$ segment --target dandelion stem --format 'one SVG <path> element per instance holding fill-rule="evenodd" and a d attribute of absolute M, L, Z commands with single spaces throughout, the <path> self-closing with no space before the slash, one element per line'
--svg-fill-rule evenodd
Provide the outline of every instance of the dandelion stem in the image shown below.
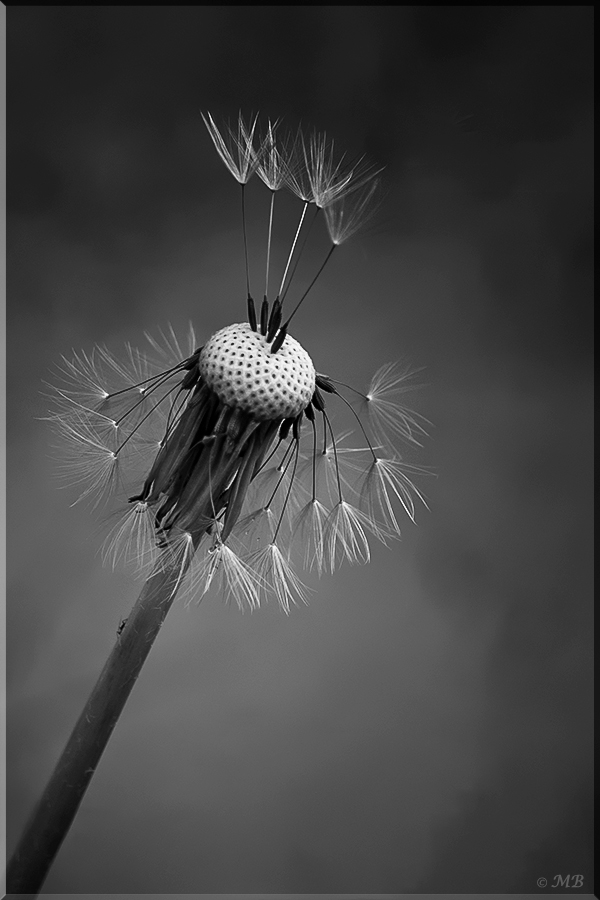
<path fill-rule="evenodd" d="M 286 449 L 281 461 L 277 467 L 281 474 L 273 491 L 269 499 L 264 508 L 269 509 L 280 486 L 285 477 L 292 458 L 292 449 L 295 445 L 291 442 Z"/>
<path fill-rule="evenodd" d="M 114 423 L 118 425 L 137 408 L 144 403 L 145 399 L 169 381 L 172 373 L 165 373 L 165 377 L 159 379 L 149 388 L 143 390 L 141 398 L 118 419 Z M 155 409 L 174 390 L 181 386 L 175 383 L 158 402 L 154 408 Z M 111 399 L 121 393 L 125 393 L 125 391 L 119 391 L 112 394 L 106 399 Z M 126 390 L 131 390 L 131 387 Z"/>
<path fill-rule="evenodd" d="M 346 398 L 339 392 L 335 391 L 336 394 L 348 408 L 356 420 L 368 445 L 368 447 L 372 455 L 374 460 L 377 460 L 377 456 L 370 440 L 359 416 Z"/>
<path fill-rule="evenodd" d="M 306 213 L 308 206 L 308 201 L 305 201 L 303 209 L 289 255 L 278 293 L 278 297 L 282 295 L 284 285 L 287 274 L 293 255 L 295 248 Z"/>
<path fill-rule="evenodd" d="M 312 470 L 312 502 L 316 501 L 317 497 L 316 486 L 316 467 L 317 445 L 317 430 L 316 423 L 313 418 L 311 423 L 313 431 L 313 447 Z"/>
<path fill-rule="evenodd" d="M 271 459 L 276 453 L 279 449 L 283 440 L 279 437 L 275 446 L 261 463 L 259 467 L 254 474 L 254 478 L 263 471 Z"/>
<path fill-rule="evenodd" d="M 341 484 L 338 461 L 337 451 L 333 429 L 329 418 L 323 409 L 323 417 L 331 436 L 332 445 L 334 453 L 335 467 L 338 491 L 340 500 L 340 503 L 343 502 L 343 498 Z"/>
<path fill-rule="evenodd" d="M 316 207 L 312 218 L 309 223 L 304 235 L 302 243 L 291 271 L 291 273 L 281 299 L 282 307 L 286 296 L 291 286 L 296 270 L 298 266 L 311 231 L 313 225 L 320 211 L 319 207 Z"/>
<path fill-rule="evenodd" d="M 272 229 L 274 208 L 275 192 L 271 191 L 271 197 L 269 219 L 268 236 L 267 249 L 266 268 L 265 289 L 264 296 L 268 298 L 269 271 L 270 265 L 271 242 L 272 236 Z"/>
<path fill-rule="evenodd" d="M 176 594 L 187 566 L 180 561 L 158 566 L 148 579 L 121 633 L 78 720 L 43 794 L 28 823 L 21 839 L 8 866 L 6 885 L 8 894 L 37 894 L 72 823 L 111 734 Z"/>
<path fill-rule="evenodd" d="M 352 391 L 361 397 L 365 400 L 368 400 L 368 395 L 367 395 L 348 384 L 337 379 L 331 378 L 329 379 L 333 384 L 338 384 Z"/>
<path fill-rule="evenodd" d="M 149 382 L 156 382 L 150 389 L 144 390 L 145 394 L 156 387 L 167 381 L 170 376 L 184 370 L 189 360 L 185 360 L 157 375 L 146 378 L 121 390 L 118 390 L 106 395 L 105 399 L 112 398 L 130 391 L 134 388 L 140 388 Z"/>
<path fill-rule="evenodd" d="M 114 451 L 116 456 L 120 452 L 141 427 L 144 422 L 148 419 L 176 387 L 175 385 L 170 391 L 161 398 L 142 418 L 136 426 L 131 432 Z M 124 419 L 140 405 L 138 402 L 133 407 L 118 420 L 114 424 L 118 427 Z M 167 427 L 163 441 L 168 436 L 169 430 L 172 426 L 172 423 L 167 422 Z M 175 403 L 176 399 L 172 402 Z"/>
<path fill-rule="evenodd" d="M 243 238 L 244 244 L 245 266 L 246 276 L 247 294 L 247 298 L 251 299 L 249 280 L 249 265 L 248 258 L 247 235 L 246 228 L 245 205 L 245 184 L 241 183 L 241 208 L 242 216 Z"/>
<path fill-rule="evenodd" d="M 291 320 L 314 285 L 330 258 L 337 245 L 333 244 L 328 253 L 325 259 L 308 287 L 298 302 L 285 323 L 286 328 L 288 326 Z"/>
<path fill-rule="evenodd" d="M 281 513 L 274 533 L 272 539 L 272 543 L 274 544 L 280 529 L 293 484 L 299 456 L 299 441 L 296 439 L 295 444 L 294 460 L 291 478 L 282 507 Z M 287 470 L 291 461 L 291 455 L 290 459 L 286 465 L 285 473 Z"/>

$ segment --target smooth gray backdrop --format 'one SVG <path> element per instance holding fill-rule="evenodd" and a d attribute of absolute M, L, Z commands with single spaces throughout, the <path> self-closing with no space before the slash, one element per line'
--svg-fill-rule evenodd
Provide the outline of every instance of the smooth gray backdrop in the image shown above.
<path fill-rule="evenodd" d="M 169 322 L 182 330 L 191 318 L 201 339 L 245 315 L 238 193 L 210 144 L 199 110 L 234 119 L 240 109 L 326 130 L 341 148 L 385 166 L 383 205 L 368 229 L 337 252 L 293 328 L 320 370 L 363 387 L 381 363 L 402 358 L 424 369 L 414 404 L 435 426 L 416 460 L 438 473 L 420 482 L 430 502 L 393 548 L 374 547 L 372 564 L 313 581 L 314 599 L 287 618 L 273 606 L 246 616 L 211 595 L 198 607 L 172 609 L 46 884 L 47 892 L 496 892 L 535 891 L 538 878 L 580 873 L 592 891 L 591 775 L 592 483 L 592 137 L 591 11 L 589 7 L 439 7 L 293 6 L 8 8 L 9 414 L 8 782 L 10 850 L 59 753 L 140 587 L 128 574 L 103 569 L 98 553 L 105 531 L 102 515 L 74 502 L 76 491 L 57 489 L 54 441 L 46 422 L 42 383 L 62 353 L 103 343 L 116 352 Z M 264 250 L 265 216 L 249 231 L 252 257 Z M 265 196 L 251 183 L 258 209 Z"/>

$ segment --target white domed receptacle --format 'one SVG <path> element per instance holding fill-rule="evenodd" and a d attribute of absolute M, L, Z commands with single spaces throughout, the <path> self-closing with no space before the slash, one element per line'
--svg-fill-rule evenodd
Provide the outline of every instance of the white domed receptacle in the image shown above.
<path fill-rule="evenodd" d="M 254 331 L 247 322 L 228 326 L 215 333 L 206 344 L 201 352 L 199 364 L 201 376 L 205 382 L 227 406 L 241 409 L 260 420 L 274 420 L 295 417 L 309 404 L 315 389 L 315 371 L 311 358 L 300 344 L 288 334 L 281 348 L 275 353 L 271 353 L 271 345 L 263 335 Z"/>

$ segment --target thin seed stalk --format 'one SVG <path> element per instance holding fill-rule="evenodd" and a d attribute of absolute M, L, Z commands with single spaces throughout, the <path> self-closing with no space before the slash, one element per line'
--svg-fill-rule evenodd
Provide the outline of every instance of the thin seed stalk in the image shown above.
<path fill-rule="evenodd" d="M 121 633 L 78 720 L 45 790 L 26 827 L 7 869 L 6 889 L 9 894 L 37 895 L 70 827 L 108 741 L 164 620 L 173 602 L 183 575 L 181 565 L 158 566 L 147 581 Z"/>

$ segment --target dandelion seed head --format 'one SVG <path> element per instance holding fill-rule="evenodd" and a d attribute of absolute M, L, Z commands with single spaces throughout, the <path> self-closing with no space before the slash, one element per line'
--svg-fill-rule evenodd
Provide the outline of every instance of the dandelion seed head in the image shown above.
<path fill-rule="evenodd" d="M 352 170 L 344 170 L 342 165 L 343 159 L 335 160 L 333 142 L 329 142 L 325 134 L 313 133 L 307 145 L 304 141 L 302 145 L 304 160 L 304 164 L 310 184 L 313 200 L 318 207 L 323 208 L 344 193 L 352 179 Z"/>
<path fill-rule="evenodd" d="M 285 184 L 288 177 L 290 153 L 289 138 L 285 138 L 281 141 L 277 141 L 276 132 L 277 123 L 269 121 L 266 134 L 263 138 L 258 154 L 259 162 L 256 171 L 259 177 L 271 191 L 277 191 Z"/>
<path fill-rule="evenodd" d="M 153 357 L 128 345 L 121 359 L 102 346 L 61 359 L 52 393 L 55 409 L 49 418 L 66 443 L 70 482 L 81 487 L 83 497 L 118 497 L 120 503 L 103 551 L 109 564 L 128 563 L 144 574 L 174 570 L 173 592 L 181 589 L 197 600 L 216 587 L 243 609 L 256 609 L 265 597 L 274 596 L 286 614 L 297 601 L 306 602 L 307 590 L 294 569 L 297 559 L 308 569 L 333 572 L 343 561 L 366 563 L 370 559 L 369 539 L 382 540 L 400 533 L 399 511 L 414 521 L 416 499 L 426 502 L 410 477 L 420 471 L 404 463 L 394 443 L 399 439 L 418 445 L 426 422 L 403 405 L 407 373 L 390 364 L 378 370 L 366 394 L 329 376 L 317 374 L 309 354 L 288 332 L 288 326 L 328 262 L 335 247 L 350 238 L 373 213 L 378 173 L 361 159 L 350 164 L 324 133 L 287 135 L 270 119 L 265 132 L 256 116 L 220 130 L 209 113 L 203 118 L 219 157 L 241 188 L 240 252 L 244 253 L 247 322 L 229 325 L 216 332 L 199 348 L 193 329 L 182 344 L 171 327 L 148 339 Z M 247 233 L 251 203 L 244 187 L 255 172 L 271 193 L 267 220 L 262 222 L 266 243 L 260 305 L 253 300 L 254 270 Z M 269 297 L 270 271 L 280 265 L 272 251 L 275 230 L 284 227 L 276 194 L 284 186 L 302 201 L 295 230 L 289 236 L 289 251 L 277 275 L 278 291 Z M 331 243 L 307 288 L 300 287 L 311 223 L 324 217 Z M 337 431 L 330 402 L 353 418 Z M 292 291 L 291 311 L 282 312 L 288 291 Z M 361 415 L 350 401 L 358 397 Z M 348 400 L 342 388 L 354 392 Z"/>
<path fill-rule="evenodd" d="M 280 350 L 274 355 L 265 336 L 252 330 L 248 322 L 229 326 L 217 332 L 205 345 L 200 356 L 200 371 L 206 383 L 226 405 L 243 410 L 260 420 L 271 420 L 295 417 L 308 405 L 315 388 L 315 369 L 309 356 L 299 343 L 288 335 Z"/>
<path fill-rule="evenodd" d="M 156 544 L 156 539 L 153 514 L 147 503 L 139 502 L 128 508 L 125 514 L 111 530 L 104 544 L 102 554 L 103 561 L 115 569 L 120 562 L 131 566 L 138 574 L 148 575 L 159 554 Z"/>
<path fill-rule="evenodd" d="M 250 551 L 256 550 L 271 543 L 277 524 L 277 518 L 269 507 L 264 507 L 254 510 L 242 518 L 236 525 L 233 531 L 233 535 L 244 549 Z"/>
<path fill-rule="evenodd" d="M 229 125 L 223 137 L 209 112 L 206 117 L 202 114 L 203 119 L 216 150 L 228 170 L 241 185 L 246 184 L 258 166 L 260 159 L 253 143 L 257 120 L 256 115 L 252 121 L 246 124 L 240 111 L 238 118 L 237 131 Z"/>
<path fill-rule="evenodd" d="M 340 500 L 328 517 L 325 524 L 326 556 L 326 562 L 332 573 L 344 558 L 353 563 L 368 563 L 370 559 L 370 551 L 367 537 L 365 531 L 365 524 L 370 530 L 373 525 L 365 515 L 346 501 Z"/>
<path fill-rule="evenodd" d="M 334 245 L 340 245 L 353 236 L 376 212 L 377 206 L 374 200 L 379 184 L 378 179 L 371 175 L 359 181 L 356 186 L 336 197 L 325 208 L 326 223 L 330 238 Z"/>
<path fill-rule="evenodd" d="M 249 560 L 253 569 L 257 574 L 263 587 L 273 592 L 277 598 L 281 609 L 289 615 L 292 605 L 296 605 L 298 601 L 307 604 L 307 589 L 295 573 L 291 565 L 275 542 L 271 543 L 251 556 Z"/>
<path fill-rule="evenodd" d="M 430 424 L 427 420 L 407 407 L 402 401 L 403 396 L 416 389 L 412 377 L 414 373 L 409 369 L 396 363 L 387 363 L 378 370 L 373 377 L 368 391 L 365 397 L 367 401 L 367 412 L 377 439 L 384 445 L 390 445 L 396 437 L 420 447 L 422 438 L 427 435 L 426 426 Z"/>
<path fill-rule="evenodd" d="M 324 569 L 324 524 L 328 515 L 328 511 L 318 499 L 311 499 L 296 516 L 293 525 L 293 538 L 297 539 L 303 551 L 305 568 L 310 569 L 315 568 L 320 575 Z"/>

